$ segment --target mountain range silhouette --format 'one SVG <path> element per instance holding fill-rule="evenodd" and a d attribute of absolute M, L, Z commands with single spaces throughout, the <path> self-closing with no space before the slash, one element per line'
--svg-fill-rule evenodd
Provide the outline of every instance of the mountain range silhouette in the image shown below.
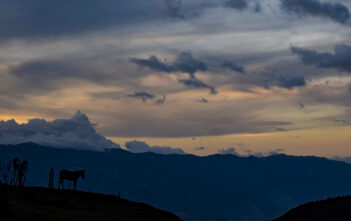
<path fill-rule="evenodd" d="M 30 186 L 47 186 L 48 172 L 51 167 L 55 169 L 54 186 L 57 187 L 59 169 L 86 169 L 87 173 L 84 181 L 78 181 L 78 189 L 86 191 L 109 194 L 116 194 L 120 192 L 123 198 L 133 201 L 147 203 L 155 207 L 175 213 L 183 219 L 191 221 L 203 220 L 208 221 L 232 220 L 245 221 L 265 220 L 275 218 L 280 216 L 292 208 L 307 202 L 351 193 L 351 165 L 345 163 L 317 157 L 299 157 L 283 155 L 276 155 L 262 158 L 250 157 L 240 157 L 233 155 L 214 155 L 203 157 L 191 155 L 160 155 L 152 153 L 135 154 L 121 149 L 116 149 L 104 152 L 84 151 L 69 149 L 58 149 L 46 147 L 30 143 L 16 145 L 0 145 L 0 158 L 3 163 L 16 157 L 28 160 L 29 164 L 26 184 Z"/>

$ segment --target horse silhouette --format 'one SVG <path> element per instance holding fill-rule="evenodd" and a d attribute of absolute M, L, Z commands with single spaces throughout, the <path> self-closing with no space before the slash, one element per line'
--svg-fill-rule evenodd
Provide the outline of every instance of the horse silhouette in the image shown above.
<path fill-rule="evenodd" d="M 65 180 L 70 181 L 72 181 L 74 185 L 74 190 L 76 190 L 77 182 L 77 181 L 81 176 L 84 181 L 86 171 L 84 170 L 72 171 L 64 169 L 60 171 L 59 175 L 59 179 L 58 188 L 62 187 L 63 190 L 64 188 L 64 182 Z"/>

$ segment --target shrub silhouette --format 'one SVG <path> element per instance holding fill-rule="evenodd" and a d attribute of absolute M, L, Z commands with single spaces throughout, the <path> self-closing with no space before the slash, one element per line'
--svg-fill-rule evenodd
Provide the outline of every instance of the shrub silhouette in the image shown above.
<path fill-rule="evenodd" d="M 2 182 L 5 184 L 9 184 L 9 179 L 11 171 L 12 165 L 12 163 L 10 162 L 6 164 L 3 161 L 1 164 L 1 174 Z"/>

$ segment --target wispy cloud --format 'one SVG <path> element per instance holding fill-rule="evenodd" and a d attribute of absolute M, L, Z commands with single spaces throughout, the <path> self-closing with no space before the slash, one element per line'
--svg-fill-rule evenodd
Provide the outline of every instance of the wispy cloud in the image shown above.
<path fill-rule="evenodd" d="M 151 99 L 154 99 L 155 95 L 145 92 L 136 92 L 133 94 L 128 95 L 128 97 L 137 98 L 143 99 L 141 100 L 144 102 L 146 102 Z"/>

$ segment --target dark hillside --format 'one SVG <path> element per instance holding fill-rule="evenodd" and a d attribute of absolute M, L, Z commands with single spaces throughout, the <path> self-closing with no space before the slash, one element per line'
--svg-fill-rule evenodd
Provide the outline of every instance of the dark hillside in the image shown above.
<path fill-rule="evenodd" d="M 293 209 L 288 212 L 280 218 L 273 220 L 274 221 L 333 221 L 340 221 L 351 220 L 351 199 L 350 195 L 345 197 L 340 197 L 327 199 L 327 200 L 311 202 Z"/>
<path fill-rule="evenodd" d="M 49 221 L 74 221 L 81 220 L 90 221 L 103 220 L 107 221 L 111 220 L 126 221 L 163 221 L 167 220 L 172 221 L 180 221 L 181 219 L 171 213 L 156 209 L 146 204 L 140 203 L 136 203 L 121 199 L 116 196 L 76 191 L 58 190 L 34 187 L 17 187 L 4 185 L 0 185 L 0 205 L 1 211 L 0 216 L 0 220 L 13 221 L 38 221 L 42 220 Z"/>

